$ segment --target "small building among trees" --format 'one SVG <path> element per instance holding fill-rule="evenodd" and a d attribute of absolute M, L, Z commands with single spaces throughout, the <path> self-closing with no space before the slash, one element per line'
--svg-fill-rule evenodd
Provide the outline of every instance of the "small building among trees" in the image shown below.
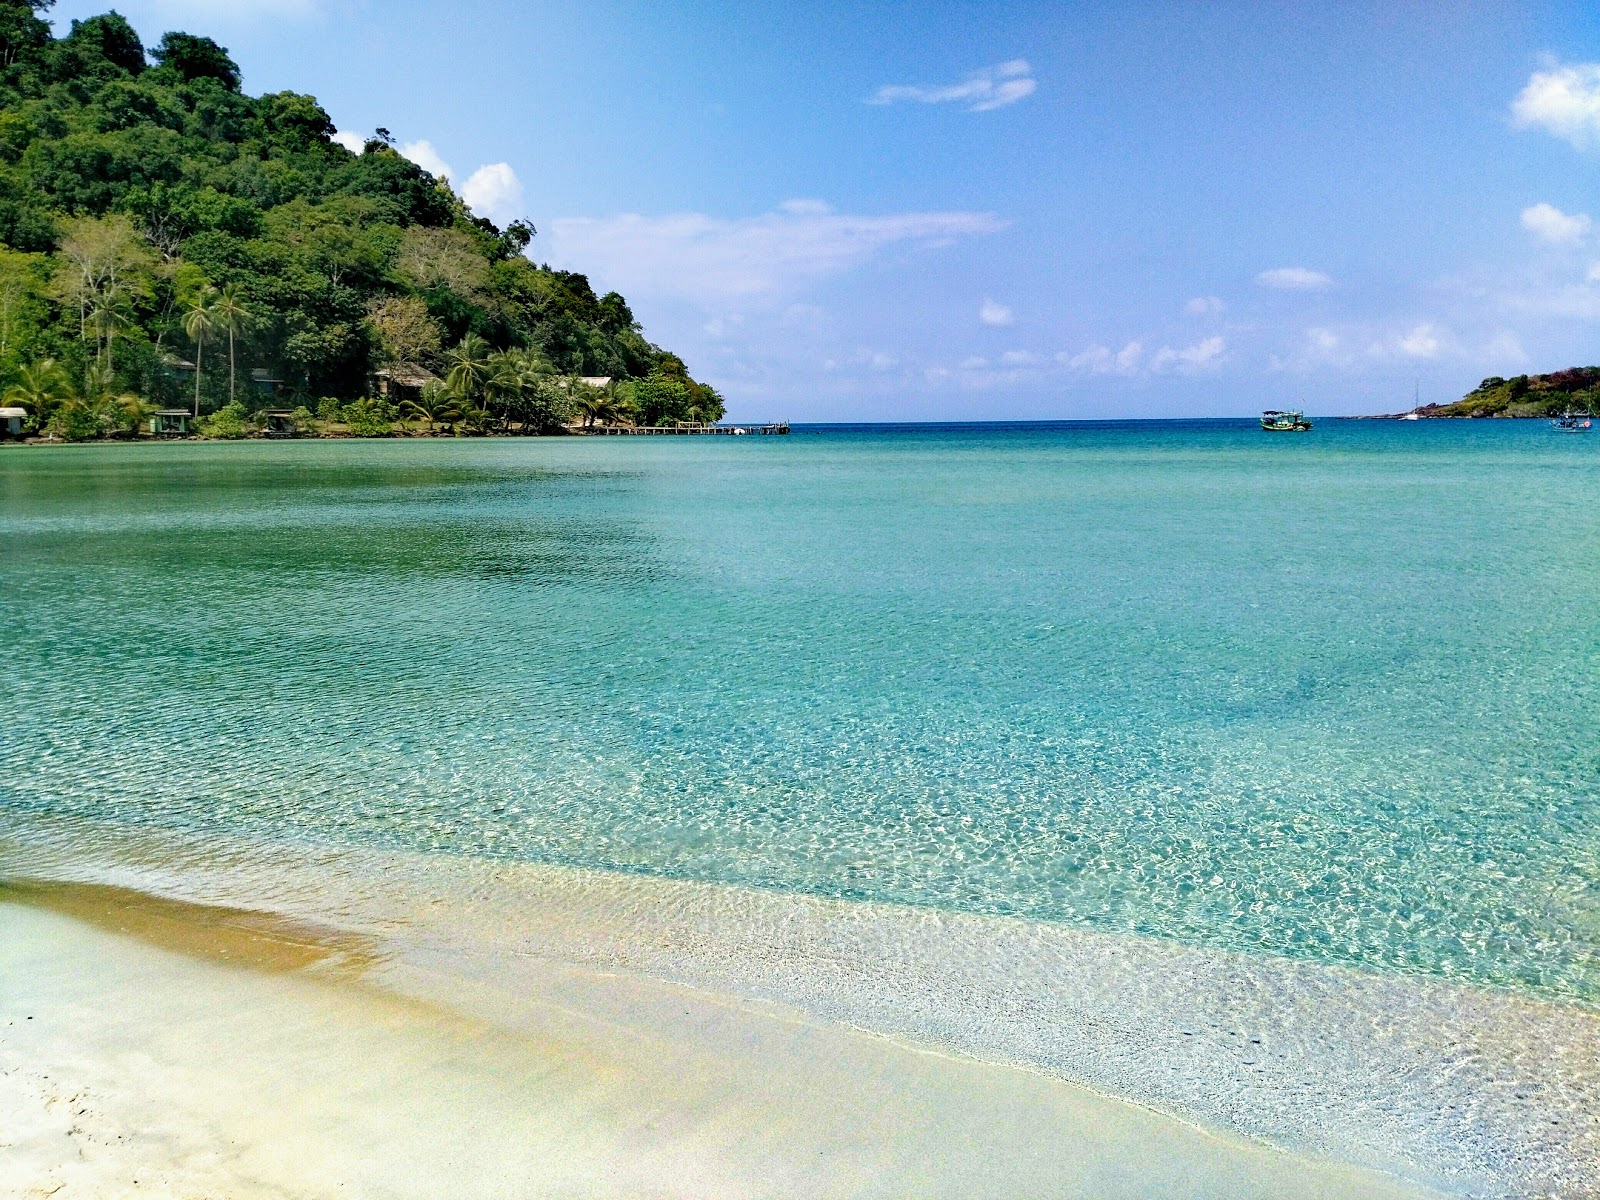
<path fill-rule="evenodd" d="M 423 389 L 430 384 L 440 382 L 439 377 L 427 369 L 413 362 L 398 362 L 374 372 L 379 384 L 380 395 L 394 404 L 420 399 Z"/>

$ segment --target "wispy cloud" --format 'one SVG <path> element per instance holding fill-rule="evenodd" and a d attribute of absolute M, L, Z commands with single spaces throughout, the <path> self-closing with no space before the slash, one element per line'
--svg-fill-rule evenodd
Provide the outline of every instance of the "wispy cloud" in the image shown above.
<path fill-rule="evenodd" d="M 1092 374 L 1107 374 L 1132 375 L 1138 371 L 1144 359 L 1144 348 L 1141 342 L 1131 339 L 1117 352 L 1103 345 L 1095 345 L 1075 354 L 1066 352 L 1057 355 L 1057 361 L 1074 371 Z"/>
<path fill-rule="evenodd" d="M 1514 124 L 1522 128 L 1538 128 L 1567 140 L 1580 149 L 1591 149 L 1600 146 L 1600 63 L 1579 63 L 1535 72 L 1512 103 L 1511 110 Z"/>
<path fill-rule="evenodd" d="M 1014 314 L 1011 308 L 998 302 L 991 298 L 986 298 L 980 306 L 978 314 L 980 320 L 983 324 L 995 327 L 1005 327 L 1014 324 L 1015 320 Z"/>
<path fill-rule="evenodd" d="M 1556 245 L 1577 245 L 1584 240 L 1592 224 L 1591 218 L 1586 214 L 1567 214 L 1550 204 L 1542 202 L 1522 210 L 1520 223 L 1529 232 L 1541 240 Z"/>
<path fill-rule="evenodd" d="M 1032 95 L 1038 86 L 1030 65 L 1025 59 L 1018 58 L 978 72 L 959 83 L 948 85 L 887 85 L 880 87 L 867 103 L 878 105 L 891 105 L 902 101 L 928 104 L 959 103 L 974 112 L 990 111 L 1014 104 Z"/>
<path fill-rule="evenodd" d="M 1192 298 L 1184 306 L 1185 312 L 1192 315 L 1216 315 L 1225 311 L 1226 305 L 1220 297 L 1212 295 Z"/>
<path fill-rule="evenodd" d="M 1323 272 L 1298 266 L 1291 266 L 1263 271 L 1256 276 L 1256 282 L 1262 286 L 1282 290 L 1320 290 L 1332 286 L 1334 280 Z"/>
<path fill-rule="evenodd" d="M 1396 337 L 1393 341 L 1394 348 L 1400 355 L 1411 358 L 1430 359 L 1438 355 L 1442 346 L 1441 331 L 1431 323 L 1422 323 Z"/>
<path fill-rule="evenodd" d="M 654 297 L 686 300 L 713 309 L 746 302 L 773 303 L 816 281 L 838 276 L 865 264 L 890 246 L 941 247 L 962 238 L 998 233 L 1006 224 L 991 213 L 964 211 L 909 212 L 877 216 L 839 214 L 818 200 L 792 201 L 767 214 L 730 219 L 695 213 L 650 216 L 627 214 L 606 218 L 569 218 L 553 221 L 550 230 L 553 260 L 579 265 L 610 287 Z"/>
<path fill-rule="evenodd" d="M 1150 370 L 1158 372 L 1172 370 L 1187 373 L 1212 367 L 1218 364 L 1226 350 L 1226 340 L 1220 336 L 1213 336 L 1195 344 L 1177 349 L 1165 346 L 1151 358 Z"/>

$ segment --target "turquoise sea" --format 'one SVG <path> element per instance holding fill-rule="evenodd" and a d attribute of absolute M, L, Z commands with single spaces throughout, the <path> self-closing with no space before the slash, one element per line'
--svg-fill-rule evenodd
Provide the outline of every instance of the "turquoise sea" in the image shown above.
<path fill-rule="evenodd" d="M 1302 436 L 1267 435 L 1240 421 L 967 426 L 799 427 L 791 437 L 398 441 L 13 449 L 0 452 L 0 823 L 44 815 L 324 844 L 454 851 L 1029 918 L 1262 954 L 1448 977 L 1600 1005 L 1600 437 L 1556 435 L 1544 422 L 1333 422 Z"/>

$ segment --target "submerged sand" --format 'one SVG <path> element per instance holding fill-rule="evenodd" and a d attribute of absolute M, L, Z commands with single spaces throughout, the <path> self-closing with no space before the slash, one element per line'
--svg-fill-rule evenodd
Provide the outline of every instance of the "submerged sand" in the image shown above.
<path fill-rule="evenodd" d="M 1341 1197 L 1418 1194 L 1352 1169 L 1298 1161 L 1035 1075 L 932 1053 L 674 988 L 573 970 L 552 972 L 537 993 L 523 997 L 523 1029 L 513 1030 L 336 978 L 349 964 L 339 949 L 308 956 L 302 932 L 275 946 L 270 921 L 256 914 L 195 912 L 186 925 L 175 904 L 149 905 L 115 892 L 59 890 L 0 905 L 0 1137 L 0 1195 L 27 1197 L 571 1196 L 848 1196 Z M 124 920 L 133 936 L 107 932 Z"/>
<path fill-rule="evenodd" d="M 1584 1010 L 1434 981 L 1383 977 L 1008 921 L 565 869 L 440 856 L 128 837 L 109 829 L 12 825 L 0 850 L 0 875 L 57 881 L 0 894 L 0 1128 L 25 1131 L 0 1170 L 0 1189 L 63 1187 L 60 1196 L 135 1194 L 159 1177 L 157 1195 L 1182 1196 L 1593 1195 L 1600 1140 L 1600 1019 Z"/>

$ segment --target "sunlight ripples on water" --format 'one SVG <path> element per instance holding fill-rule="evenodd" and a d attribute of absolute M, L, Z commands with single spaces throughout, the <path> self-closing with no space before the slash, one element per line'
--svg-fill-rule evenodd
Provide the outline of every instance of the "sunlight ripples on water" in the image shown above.
<path fill-rule="evenodd" d="M 103 447 L 0 452 L 0 594 L 5 598 L 3 811 L 90 815 L 135 824 L 597 865 L 829 895 L 1017 915 L 1369 968 L 1416 971 L 1600 1002 L 1600 512 L 1600 445 L 1550 436 L 1542 423 L 1325 423 L 1292 440 L 1225 423 L 801 432 L 775 439 L 595 439 Z"/>

